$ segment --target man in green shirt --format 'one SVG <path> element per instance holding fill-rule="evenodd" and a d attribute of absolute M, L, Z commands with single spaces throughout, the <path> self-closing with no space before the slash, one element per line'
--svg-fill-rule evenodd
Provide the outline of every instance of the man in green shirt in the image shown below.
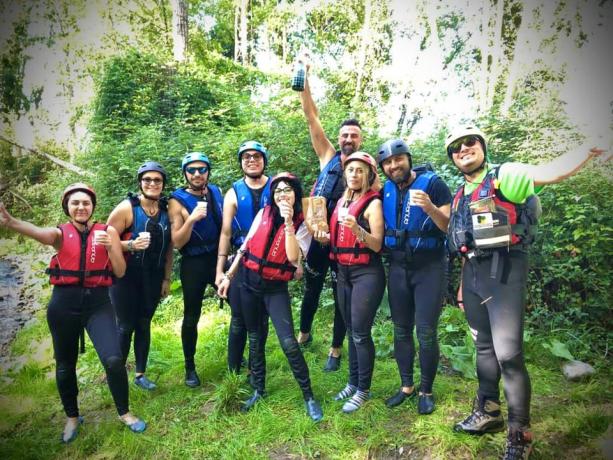
<path fill-rule="evenodd" d="M 534 237 L 540 206 L 535 194 L 542 186 L 557 183 L 576 173 L 592 158 L 603 154 L 603 150 L 584 146 L 561 156 L 545 164 L 535 165 L 507 163 L 497 166 L 487 164 L 486 136 L 477 127 L 462 127 L 448 135 L 446 142 L 447 154 L 466 179 L 453 200 L 448 236 L 450 250 L 463 257 L 462 282 L 459 297 L 471 330 L 477 352 L 477 371 L 479 386 L 472 413 L 454 427 L 455 431 L 477 435 L 504 430 L 504 421 L 500 408 L 499 383 L 501 376 L 508 406 L 509 431 L 504 459 L 527 459 L 531 449 L 532 437 L 529 412 L 531 389 L 522 351 L 524 317 L 528 266 L 528 247 Z"/>

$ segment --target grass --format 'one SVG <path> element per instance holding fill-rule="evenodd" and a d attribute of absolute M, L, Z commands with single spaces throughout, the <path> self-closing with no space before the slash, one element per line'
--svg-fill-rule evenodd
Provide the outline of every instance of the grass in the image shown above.
<path fill-rule="evenodd" d="M 430 416 L 417 416 L 414 401 L 392 410 L 385 408 L 384 399 L 398 390 L 399 378 L 395 362 L 389 355 L 389 324 L 382 316 L 374 329 L 377 344 L 384 352 L 377 357 L 372 390 L 374 399 L 354 415 L 344 415 L 332 397 L 347 382 L 346 352 L 339 373 L 322 372 L 332 327 L 332 311 L 327 292 L 315 323 L 315 341 L 305 353 L 316 396 L 322 403 L 325 416 L 321 423 L 314 425 L 306 415 L 302 398 L 272 328 L 267 347 L 267 398 L 248 414 L 239 413 L 240 402 L 250 394 L 245 375 L 229 375 L 226 371 L 226 345 L 229 314 L 227 307 L 221 311 L 216 300 L 206 300 L 200 324 L 196 363 L 204 386 L 191 390 L 183 384 L 184 373 L 180 337 L 182 305 L 178 291 L 160 306 L 153 323 L 151 356 L 147 374 L 159 387 L 153 392 L 144 392 L 130 383 L 131 410 L 150 424 L 144 435 L 134 435 L 118 422 L 110 394 L 102 378 L 102 368 L 90 342 L 79 361 L 80 408 L 85 422 L 76 441 L 66 447 L 58 442 L 64 418 L 55 384 L 51 346 L 43 311 L 38 321 L 21 331 L 12 348 L 12 355 L 20 364 L 0 374 L 0 454 L 3 459 L 83 458 L 106 459 L 242 458 L 249 459 L 339 458 L 346 459 L 387 458 L 497 458 L 501 454 L 505 437 L 504 433 L 477 438 L 453 433 L 450 427 L 469 410 L 477 382 L 452 369 L 463 367 L 443 359 L 434 387 L 438 410 Z M 597 375 L 588 382 L 567 383 L 559 370 L 559 362 L 537 347 L 539 339 L 533 334 L 528 358 L 533 390 L 533 429 L 537 439 L 533 459 L 602 458 L 598 443 L 613 422 L 611 375 L 608 361 L 599 362 Z M 446 309 L 441 325 L 441 336 L 447 346 L 456 351 L 465 345 L 466 330 L 461 325 L 457 310 Z M 296 320 L 299 296 L 296 292 L 293 304 Z M 467 348 L 462 354 L 471 358 L 472 352 Z"/>

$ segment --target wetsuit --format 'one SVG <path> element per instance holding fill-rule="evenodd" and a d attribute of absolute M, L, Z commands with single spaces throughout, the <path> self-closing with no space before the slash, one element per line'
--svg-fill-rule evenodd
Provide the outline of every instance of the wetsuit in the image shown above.
<path fill-rule="evenodd" d="M 529 411 L 531 392 L 531 386 L 523 355 L 523 325 L 527 287 L 528 261 L 528 245 L 531 241 L 537 218 L 527 205 L 534 196 L 534 183 L 522 164 L 508 163 L 503 165 L 495 172 L 490 168 L 472 183 L 467 183 L 460 189 L 452 207 L 452 217 L 449 227 L 450 244 L 456 235 L 469 236 L 466 240 L 467 252 L 459 252 L 464 258 L 462 273 L 462 294 L 466 316 L 472 332 L 477 352 L 477 372 L 479 383 L 478 396 L 481 402 L 489 400 L 500 403 L 499 384 L 501 375 L 508 408 L 509 428 L 525 430 L 531 424 Z M 469 203 L 479 198 L 472 195 L 491 179 L 492 186 L 496 183 L 496 199 L 505 206 L 511 205 L 515 214 L 527 218 L 517 220 L 518 227 L 513 224 L 511 228 L 520 228 L 524 234 L 518 241 L 501 248 L 480 249 L 471 244 L 474 229 L 463 216 L 470 216 Z"/>
<path fill-rule="evenodd" d="M 124 232 L 122 239 L 136 239 L 139 233 L 146 231 L 150 233 L 150 244 L 146 250 L 133 252 L 127 256 L 127 268 L 124 277 L 118 280 L 109 291 L 117 317 L 122 353 L 125 361 L 128 356 L 133 333 L 134 335 L 134 351 L 136 367 L 136 373 L 145 373 L 148 359 L 151 339 L 151 321 L 161 298 L 161 288 L 165 273 L 165 267 L 167 254 L 170 243 L 170 225 L 165 201 L 160 201 L 160 211 L 154 216 L 148 216 L 140 205 L 139 197 L 131 197 L 130 201 L 132 206 L 133 218 L 131 227 Z"/>
<path fill-rule="evenodd" d="M 344 263 L 339 257 L 337 261 L 338 270 L 337 291 L 340 310 L 347 328 L 349 359 L 349 383 L 362 391 L 369 391 L 374 368 L 375 350 L 371 332 L 377 310 L 382 299 L 385 287 L 385 275 L 380 255 L 366 248 L 360 255 L 360 261 L 355 263 Z M 331 220 L 331 252 L 333 256 L 340 246 L 341 237 L 335 237 L 335 214 Z M 360 212 L 356 217 L 358 224 L 367 231 L 371 231 L 368 224 Z M 345 231 L 344 237 L 352 237 L 352 232 L 347 229 L 341 229 L 341 224 L 336 224 L 339 228 L 339 233 Z M 339 201 L 337 208 L 342 205 Z"/>
<path fill-rule="evenodd" d="M 282 349 L 286 357 L 305 400 L 313 397 L 308 367 L 295 337 L 291 307 L 287 280 L 266 279 L 257 271 L 247 267 L 245 261 L 249 254 L 245 254 L 240 270 L 242 274 L 242 288 L 240 292 L 240 299 L 245 317 L 249 338 L 252 377 L 251 382 L 254 387 L 260 394 L 264 393 L 266 368 L 265 363 L 265 349 L 260 345 L 262 341 L 260 336 L 264 332 L 261 318 L 266 312 L 272 322 Z M 296 237 L 302 251 L 306 251 L 311 241 L 311 237 L 304 224 L 300 224 L 296 232 Z M 256 217 L 246 240 L 257 237 L 256 232 L 260 230 L 263 212 L 269 208 L 263 208 Z M 282 220 L 271 222 L 273 235 L 277 232 L 282 224 Z M 268 248 L 263 253 L 268 254 L 275 249 Z"/>
<path fill-rule="evenodd" d="M 330 269 L 331 281 L 335 311 L 334 316 L 333 331 L 331 347 L 341 349 L 346 330 L 337 298 L 337 269 L 336 262 L 329 260 L 329 246 L 320 243 L 313 239 L 306 255 L 304 277 L 304 294 L 301 306 L 300 329 L 302 333 L 310 333 L 315 314 L 318 308 L 321 294 L 328 269 Z M 342 167 L 340 159 L 340 150 L 335 155 L 321 171 L 314 186 L 312 196 L 324 196 L 327 202 L 328 216 L 329 220 L 338 200 L 342 195 L 344 188 L 342 177 Z"/>
<path fill-rule="evenodd" d="M 444 245 L 445 235 L 419 207 L 409 205 L 409 189 L 418 189 L 427 193 L 435 207 L 440 207 L 451 203 L 451 194 L 445 183 L 430 171 L 416 169 L 416 178 L 409 187 L 399 190 L 396 184 L 388 179 L 383 194 L 383 205 L 386 224 L 385 250 L 389 254 L 388 297 L 392 319 L 394 324 L 394 352 L 401 379 L 401 386 L 410 387 L 414 386 L 413 373 L 415 353 L 413 330 L 416 329 L 419 346 L 419 357 L 421 373 L 420 391 L 427 394 L 431 393 L 439 358 L 437 331 L 438 321 L 442 306 L 442 299 L 446 289 L 446 257 Z"/>

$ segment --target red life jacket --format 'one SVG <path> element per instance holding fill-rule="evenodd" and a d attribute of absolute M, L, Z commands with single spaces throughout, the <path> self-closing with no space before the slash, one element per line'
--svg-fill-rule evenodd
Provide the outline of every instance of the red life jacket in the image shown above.
<path fill-rule="evenodd" d="M 338 222 L 338 211 L 344 204 L 340 199 L 330 219 L 330 259 L 338 262 L 343 265 L 365 265 L 370 262 L 371 256 L 374 252 L 364 243 L 360 242 L 350 229 Z M 374 199 L 380 197 L 380 193 L 370 190 L 354 202 L 349 205 L 348 214 L 354 216 L 357 220 L 361 218 L 362 214 L 370 202 Z"/>
<path fill-rule="evenodd" d="M 95 223 L 87 234 L 80 232 L 71 222 L 58 226 L 62 232 L 62 245 L 57 254 L 52 257 L 49 267 L 46 272 L 50 275 L 50 283 L 54 285 L 71 285 L 89 288 L 95 287 L 112 286 L 112 269 L 108 253 L 105 247 L 101 245 L 93 245 L 94 230 L 106 230 L 108 226 L 103 224 Z"/>
<path fill-rule="evenodd" d="M 285 224 L 282 224 L 274 234 L 272 233 L 274 221 L 272 214 L 272 207 L 269 205 L 264 208 L 261 220 L 257 230 L 251 239 L 247 242 L 246 251 L 243 260 L 244 265 L 249 269 L 258 272 L 262 278 L 269 280 L 286 281 L 292 280 L 296 267 L 288 261 L 285 245 Z M 294 218 L 294 229 L 296 232 L 303 221 L 302 212 L 297 218 Z"/>
<path fill-rule="evenodd" d="M 534 240 L 538 219 L 540 215 L 540 202 L 536 195 L 529 196 L 524 204 L 513 203 L 507 200 L 498 189 L 497 178 L 499 166 L 487 173 L 483 180 L 475 190 L 469 195 L 464 195 L 464 185 L 460 187 L 456 193 L 452 205 L 452 211 L 448 229 L 448 240 L 449 248 L 452 253 L 464 253 L 468 250 L 477 250 L 481 252 L 498 248 L 523 249 Z M 478 205 L 481 200 L 491 200 L 491 205 L 483 205 L 481 210 Z M 471 204 L 478 208 L 472 213 L 470 208 Z"/>

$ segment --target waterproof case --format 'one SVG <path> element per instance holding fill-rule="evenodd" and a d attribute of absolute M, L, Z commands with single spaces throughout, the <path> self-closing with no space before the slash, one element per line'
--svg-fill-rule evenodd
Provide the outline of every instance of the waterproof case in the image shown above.
<path fill-rule="evenodd" d="M 329 230 L 327 219 L 327 206 L 325 197 L 317 196 L 311 197 L 303 198 L 303 211 L 305 216 L 305 220 L 308 231 L 313 234 L 317 231 L 322 231 L 327 233 Z"/>
<path fill-rule="evenodd" d="M 474 244 L 478 248 L 486 248 L 507 247 L 511 244 L 512 232 L 511 225 L 509 225 L 507 215 L 503 212 L 499 212 L 496 207 L 493 197 L 487 197 L 470 203 L 469 206 L 472 222 Z"/>

